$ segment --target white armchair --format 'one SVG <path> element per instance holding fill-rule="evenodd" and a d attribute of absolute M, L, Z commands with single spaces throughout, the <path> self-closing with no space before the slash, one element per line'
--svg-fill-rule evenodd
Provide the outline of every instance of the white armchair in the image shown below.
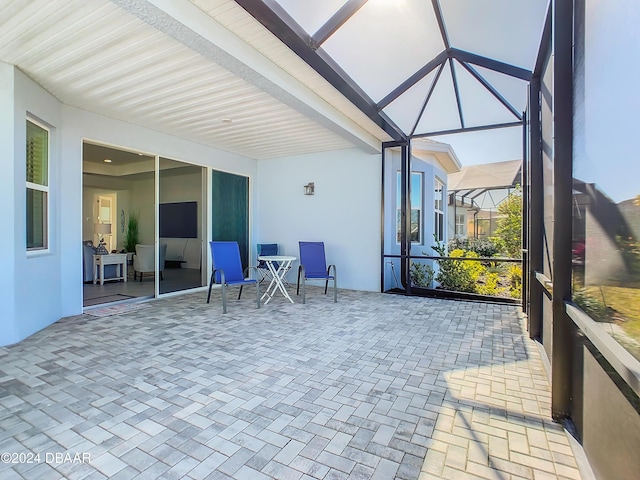
<path fill-rule="evenodd" d="M 142 282 L 143 274 L 146 273 L 155 273 L 155 249 L 154 245 L 148 245 L 136 244 L 136 252 L 133 258 L 134 279 L 136 279 L 138 274 L 140 274 L 140 282 Z M 159 250 L 159 265 L 160 279 L 163 280 L 163 272 L 165 265 L 165 261 L 167 246 L 167 244 L 161 244 Z"/>

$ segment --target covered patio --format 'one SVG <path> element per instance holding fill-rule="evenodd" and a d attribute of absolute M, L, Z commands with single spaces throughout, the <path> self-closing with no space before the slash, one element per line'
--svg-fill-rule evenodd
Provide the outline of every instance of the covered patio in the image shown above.
<path fill-rule="evenodd" d="M 122 314 L 102 317 L 86 314 L 62 319 L 17 345 L 0 348 L 0 430 L 0 452 L 41 453 L 41 462 L 0 465 L 2 479 L 173 479 L 344 479 L 429 479 L 443 478 L 532 479 L 581 478 L 568 434 L 550 419 L 550 388 L 537 346 L 526 336 L 520 310 L 512 306 L 341 290 L 337 305 L 312 287 L 306 306 L 279 298 L 257 311 L 250 298 L 231 303 L 227 316 L 220 313 L 219 292 L 208 306 L 202 292 L 154 300 Z M 89 463 L 58 463 L 45 453 L 88 454 Z"/>

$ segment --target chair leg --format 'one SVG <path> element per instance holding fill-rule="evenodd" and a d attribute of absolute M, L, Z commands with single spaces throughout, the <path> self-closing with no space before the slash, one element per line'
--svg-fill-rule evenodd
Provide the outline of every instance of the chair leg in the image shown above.
<path fill-rule="evenodd" d="M 303 302 L 301 303 L 305 304 L 306 302 L 306 280 L 304 277 L 302 280 L 302 296 Z"/>
<path fill-rule="evenodd" d="M 160 278 L 162 282 L 164 280 L 163 275 L 163 271 L 160 271 Z"/>
<path fill-rule="evenodd" d="M 337 279 L 334 271 L 334 277 L 333 281 L 334 285 L 333 284 L 334 292 L 334 303 L 337 303 Z"/>
<path fill-rule="evenodd" d="M 329 279 L 326 279 L 325 284 L 325 290 L 324 292 L 325 296 L 327 294 L 328 284 Z"/>
<path fill-rule="evenodd" d="M 260 295 L 259 286 L 259 282 L 256 282 L 256 297 L 257 307 L 259 310 L 260 306 Z"/>
<path fill-rule="evenodd" d="M 207 303 L 211 303 L 210 302 L 211 293 L 214 279 L 214 274 L 212 273 L 209 284 L 209 287 L 207 299 Z"/>
<path fill-rule="evenodd" d="M 299 295 L 300 287 L 300 283 L 301 271 L 302 270 L 298 269 L 297 284 L 297 288 L 296 295 Z"/>
<path fill-rule="evenodd" d="M 238 296 L 238 300 L 240 300 L 242 292 L 243 286 L 244 285 L 240 285 L 239 295 Z"/>
<path fill-rule="evenodd" d="M 226 286 L 223 282 L 221 285 L 222 298 L 223 310 L 223 314 L 226 314 L 227 312 Z"/>
<path fill-rule="evenodd" d="M 143 276 L 143 272 L 140 272 L 140 282 L 142 282 Z"/>

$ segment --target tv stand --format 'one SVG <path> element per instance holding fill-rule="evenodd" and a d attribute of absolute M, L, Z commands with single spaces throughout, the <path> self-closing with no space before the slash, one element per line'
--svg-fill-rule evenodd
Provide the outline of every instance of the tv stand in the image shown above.
<path fill-rule="evenodd" d="M 165 262 L 165 268 L 181 268 L 181 265 L 187 261 L 181 260 L 170 260 L 166 259 Z"/>

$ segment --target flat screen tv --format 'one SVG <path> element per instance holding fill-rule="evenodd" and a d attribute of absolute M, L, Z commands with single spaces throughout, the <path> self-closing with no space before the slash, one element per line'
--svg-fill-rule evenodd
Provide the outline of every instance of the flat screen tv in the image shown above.
<path fill-rule="evenodd" d="M 165 238 L 197 238 L 197 202 L 191 202 L 163 203 L 159 205 L 159 236 Z"/>

